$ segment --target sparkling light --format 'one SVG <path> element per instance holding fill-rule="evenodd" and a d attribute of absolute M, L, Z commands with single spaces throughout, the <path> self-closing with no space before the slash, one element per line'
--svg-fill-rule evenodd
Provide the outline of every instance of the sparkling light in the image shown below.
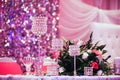
<path fill-rule="evenodd" d="M 7 0 L 4 1 L 7 2 Z"/>
<path fill-rule="evenodd" d="M 6 23 L 9 24 L 7 23 L 11 23 L 10 22 L 9 18 Z"/>
<path fill-rule="evenodd" d="M 7 43 L 6 42 L 5 47 L 7 47 L 11 44 Z"/>
<path fill-rule="evenodd" d="M 21 40 L 22 43 L 25 44 L 25 40 Z"/>
<path fill-rule="evenodd" d="M 52 15 L 55 16 L 56 14 L 56 12 L 53 12 Z"/>
<path fill-rule="evenodd" d="M 25 11 L 27 12 L 28 7 L 25 7 L 24 10 Z"/>
<path fill-rule="evenodd" d="M 57 31 L 57 28 L 54 28 L 55 31 Z"/>
<path fill-rule="evenodd" d="M 25 20 L 23 24 L 25 25 L 28 24 L 28 20 Z"/>
<path fill-rule="evenodd" d="M 2 15 L 0 15 L 1 16 L 3 21 L 2 22 L 2 26 L 0 30 L 0 36 L 2 36 L 1 41 L 1 43 L 4 43 L 4 45 L 1 45 L 0 52 L 1 53 L 0 56 L 2 55 L 6 55 L 7 56 L 8 54 L 14 56 L 13 54 L 16 54 L 16 50 L 18 51 L 17 54 L 24 56 L 28 53 L 34 55 L 33 52 L 34 49 L 34 53 L 38 55 L 39 52 L 38 51 L 44 47 L 46 49 L 51 50 L 51 43 L 52 39 L 57 37 L 57 31 L 58 31 L 56 27 L 59 20 L 58 13 L 56 9 L 58 9 L 59 0 L 49 1 L 51 0 L 39 0 L 41 1 L 35 0 L 2 0 L 2 5 L 1 11 L 2 9 Z M 43 26 L 43 24 L 45 23 L 42 23 L 39 25 L 40 22 L 43 22 L 36 19 L 37 20 L 35 20 L 38 25 L 35 25 L 39 27 L 37 28 L 36 29 L 34 34 L 32 31 L 33 27 L 34 17 L 40 17 L 38 16 L 47 17 L 46 21 L 46 25 Z M 41 35 L 40 39 L 37 34 L 39 34 Z M 41 28 L 39 28 L 40 26 Z M 45 27 L 43 28 L 41 27 Z M 11 3 L 13 4 L 10 4 Z M 30 48 L 27 48 L 28 47 Z"/>
<path fill-rule="evenodd" d="M 56 17 L 56 20 L 59 20 L 59 17 Z"/>
<path fill-rule="evenodd" d="M 47 8 L 43 7 L 40 9 L 44 12 L 46 9 Z"/>
<path fill-rule="evenodd" d="M 33 13 L 37 12 L 35 11 L 37 10 L 33 9 Z"/>
<path fill-rule="evenodd" d="M 24 2 L 24 0 L 20 0 L 23 2 Z"/>
<path fill-rule="evenodd" d="M 42 5 L 38 4 L 38 8 L 39 7 Z"/>
<path fill-rule="evenodd" d="M 11 27 L 15 27 L 15 24 L 11 24 Z"/>

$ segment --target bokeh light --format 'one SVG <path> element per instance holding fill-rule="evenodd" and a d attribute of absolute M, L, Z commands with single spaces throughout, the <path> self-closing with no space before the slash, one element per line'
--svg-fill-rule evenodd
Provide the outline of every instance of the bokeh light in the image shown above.
<path fill-rule="evenodd" d="M 28 54 L 32 55 L 33 56 L 37 56 L 40 50 L 43 52 L 42 49 L 46 49 L 46 52 L 43 53 L 49 53 L 49 51 L 51 48 L 51 42 L 53 38 L 57 38 L 58 36 L 58 31 L 56 26 L 58 25 L 59 18 L 58 14 L 59 10 L 59 0 L 2 0 L 1 3 L 0 21 L 0 54 L 1 52 L 0 56 L 12 56 L 16 57 L 25 56 Z M 39 36 L 33 32 L 32 31 L 32 26 L 33 28 L 32 22 L 33 24 L 33 19 L 34 17 L 38 17 L 40 16 L 47 17 L 47 29 L 46 33 L 42 34 L 40 39 Z M 39 33 L 39 29 L 38 32 L 36 33 Z M 41 32 L 40 33 L 41 35 Z"/>

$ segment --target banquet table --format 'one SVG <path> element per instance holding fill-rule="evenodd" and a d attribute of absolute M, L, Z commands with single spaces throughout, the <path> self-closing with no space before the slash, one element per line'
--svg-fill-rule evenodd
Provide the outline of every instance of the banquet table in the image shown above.
<path fill-rule="evenodd" d="M 0 80 L 120 80 L 120 76 L 118 75 L 104 76 L 36 76 L 28 75 L 30 76 L 24 75 L 0 75 Z"/>

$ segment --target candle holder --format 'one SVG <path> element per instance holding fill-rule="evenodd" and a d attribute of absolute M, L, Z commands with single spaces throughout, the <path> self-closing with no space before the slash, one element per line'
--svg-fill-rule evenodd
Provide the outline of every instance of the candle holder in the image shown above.
<path fill-rule="evenodd" d="M 115 75 L 120 75 L 120 57 L 116 57 L 114 61 L 114 71 Z"/>
<path fill-rule="evenodd" d="M 35 61 L 36 61 L 35 64 L 35 75 L 42 75 L 41 71 L 42 73 L 41 68 L 42 64 L 41 66 L 42 61 L 41 50 L 40 52 L 41 48 L 40 42 L 41 40 L 41 35 L 44 35 L 47 31 L 47 17 L 43 16 L 39 16 L 31 18 L 33 19 L 32 25 L 32 29 L 31 29 L 34 34 L 38 36 L 38 53 L 37 57 Z"/>
<path fill-rule="evenodd" d="M 84 75 L 87 76 L 92 76 L 93 74 L 93 68 L 91 67 L 84 67 Z"/>
<path fill-rule="evenodd" d="M 57 58 L 56 57 L 57 68 L 57 72 L 59 67 L 58 64 L 58 52 L 59 50 L 63 50 L 63 40 L 61 39 L 56 38 L 52 40 L 52 49 L 56 52 Z M 58 73 L 57 74 L 58 76 Z"/>
<path fill-rule="evenodd" d="M 32 28 L 33 29 L 31 29 L 34 34 L 38 36 L 45 34 L 47 31 L 47 17 L 41 16 L 37 16 L 39 17 L 33 17 Z"/>
<path fill-rule="evenodd" d="M 74 56 L 74 76 L 78 75 L 77 74 L 76 69 L 76 56 L 80 55 L 80 49 L 78 45 L 72 45 L 70 46 L 69 47 L 69 52 L 70 56 Z"/>

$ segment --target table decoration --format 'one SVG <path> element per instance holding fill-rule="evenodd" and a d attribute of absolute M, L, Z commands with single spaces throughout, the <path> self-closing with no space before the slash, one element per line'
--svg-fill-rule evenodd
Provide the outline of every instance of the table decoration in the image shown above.
<path fill-rule="evenodd" d="M 26 68 L 26 75 L 31 75 L 31 67 L 33 63 L 33 58 L 29 55 L 23 58 L 23 62 Z"/>
<path fill-rule="evenodd" d="M 42 61 L 44 54 L 44 52 L 42 52 L 43 48 L 42 50 L 41 42 L 42 38 L 40 37 L 43 35 L 47 32 L 47 19 L 49 19 L 45 16 L 39 15 L 41 16 L 33 17 L 32 16 L 33 22 L 32 23 L 32 27 L 31 31 L 37 36 L 38 36 L 38 54 L 36 58 L 37 59 L 35 63 L 36 70 L 35 74 L 36 72 L 36 75 L 40 75 L 38 76 L 43 75 L 44 75 L 42 72 L 42 71 L 41 67 L 42 69 L 42 64 L 41 64 L 43 60 Z"/>
<path fill-rule="evenodd" d="M 103 57 L 103 56 L 107 51 L 104 49 L 106 45 L 101 45 L 97 44 L 99 43 L 99 41 L 94 44 L 92 44 L 92 34 L 91 32 L 90 38 L 89 40 L 80 46 L 79 47 L 80 53 L 79 53 L 80 55 L 76 57 L 76 69 L 77 75 L 84 75 L 84 68 L 87 67 L 92 67 L 93 69 L 93 75 L 97 75 L 97 72 L 101 70 L 102 72 L 101 76 L 103 73 L 104 75 L 108 75 L 112 74 L 111 71 L 110 64 L 107 60 L 112 56 L 110 55 L 106 56 L 108 57 Z M 69 50 L 69 46 L 72 45 L 76 44 L 75 43 L 70 41 L 71 40 L 68 40 L 63 47 L 63 50 L 61 50 L 60 55 L 58 59 L 59 59 L 59 66 L 64 68 L 64 71 L 59 74 L 63 75 L 73 75 L 74 71 L 74 57 L 70 56 Z"/>
<path fill-rule="evenodd" d="M 56 59 L 53 59 L 49 57 L 45 57 L 43 60 L 43 66 L 46 66 L 46 74 L 44 75 L 49 76 L 54 76 L 58 75 L 58 66 L 55 60 Z"/>
<path fill-rule="evenodd" d="M 32 29 L 31 29 L 33 33 L 39 36 L 43 35 L 44 34 L 47 32 L 47 17 L 41 16 L 37 16 L 39 17 L 33 17 Z"/>
<path fill-rule="evenodd" d="M 42 74 L 42 63 L 43 63 L 41 59 L 42 58 L 36 57 L 34 61 L 34 67 L 35 71 L 34 69 L 34 75 L 39 76 L 43 75 Z"/>
<path fill-rule="evenodd" d="M 84 67 L 84 75 L 87 76 L 92 76 L 93 74 L 93 68 L 91 67 Z"/>
<path fill-rule="evenodd" d="M 114 61 L 114 72 L 116 75 L 120 75 L 120 57 L 116 57 Z"/>
<path fill-rule="evenodd" d="M 52 41 L 52 50 L 55 51 L 56 56 L 56 60 L 57 66 L 56 64 L 57 68 L 56 66 L 58 72 L 60 72 L 58 70 L 59 66 L 58 65 L 58 61 L 59 51 L 62 50 L 63 50 L 63 40 L 62 39 L 54 38 Z M 58 75 L 58 73 L 56 74 Z"/>
<path fill-rule="evenodd" d="M 80 54 L 79 46 L 77 45 L 70 45 L 69 47 L 69 51 L 70 55 L 69 53 L 70 56 L 74 56 L 74 76 L 76 76 L 77 75 L 76 70 L 76 56 L 80 55 L 79 52 Z"/>

